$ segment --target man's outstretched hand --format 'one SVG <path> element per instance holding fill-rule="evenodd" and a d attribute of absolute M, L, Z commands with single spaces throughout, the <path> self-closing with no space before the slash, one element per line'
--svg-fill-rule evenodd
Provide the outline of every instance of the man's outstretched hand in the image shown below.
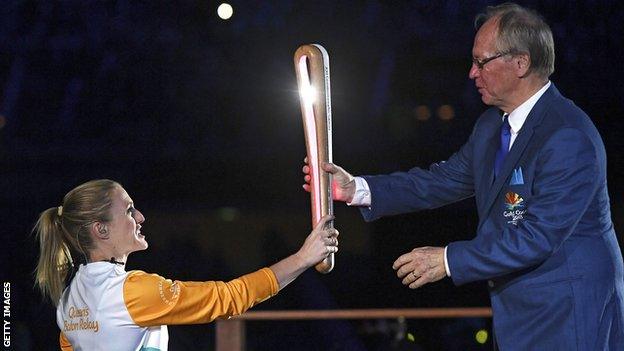
<path fill-rule="evenodd" d="M 401 256 L 394 262 L 393 267 L 397 272 L 398 278 L 402 280 L 403 285 L 407 285 L 411 289 L 416 289 L 428 283 L 437 281 L 446 277 L 446 273 L 444 261 L 444 247 L 420 247 L 412 250 L 412 251 Z"/>
<path fill-rule="evenodd" d="M 332 176 L 332 196 L 334 201 L 351 202 L 355 192 L 355 181 L 353 176 L 337 165 L 330 163 L 322 163 L 322 170 L 331 174 Z M 303 166 L 302 170 L 304 174 L 304 180 L 303 189 L 310 193 L 310 186 L 311 176 L 310 174 L 311 168 L 308 163 L 307 156 L 304 160 L 305 165 Z"/>

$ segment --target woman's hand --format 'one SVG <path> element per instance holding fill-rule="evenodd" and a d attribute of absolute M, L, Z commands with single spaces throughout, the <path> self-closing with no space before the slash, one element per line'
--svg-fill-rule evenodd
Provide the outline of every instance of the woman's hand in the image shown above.
<path fill-rule="evenodd" d="M 331 215 L 327 215 L 321 218 L 321 219 L 313 230 L 308 236 L 302 246 L 296 254 L 303 262 L 306 268 L 315 265 L 327 257 L 331 253 L 338 252 L 338 239 L 339 231 L 333 228 L 328 228 L 328 222 L 335 218 Z"/>
<path fill-rule="evenodd" d="M 280 290 L 298 277 L 302 272 L 326 258 L 330 253 L 334 253 L 338 251 L 338 230 L 331 228 L 327 228 L 327 223 L 335 218 L 331 215 L 325 215 L 319 222 L 303 243 L 302 247 L 294 254 L 274 264 L 270 268 L 274 273 L 277 279 Z"/>

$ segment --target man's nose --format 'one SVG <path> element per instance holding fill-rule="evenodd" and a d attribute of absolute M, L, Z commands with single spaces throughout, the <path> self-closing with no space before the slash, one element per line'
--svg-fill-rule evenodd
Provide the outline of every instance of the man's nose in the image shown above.
<path fill-rule="evenodd" d="M 480 73 L 480 71 L 477 66 L 473 63 L 472 64 L 469 71 L 469 78 L 472 79 L 476 79 Z"/>

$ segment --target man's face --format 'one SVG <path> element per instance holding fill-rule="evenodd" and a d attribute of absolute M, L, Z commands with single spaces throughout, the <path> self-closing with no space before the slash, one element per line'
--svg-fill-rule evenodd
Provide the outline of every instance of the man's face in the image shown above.
<path fill-rule="evenodd" d="M 496 106 L 507 112 L 512 112 L 505 109 L 511 107 L 511 98 L 518 82 L 513 69 L 513 60 L 510 60 L 510 55 L 503 55 L 488 62 L 480 68 L 473 62 L 469 73 L 469 77 L 474 80 L 477 88 L 482 97 L 482 101 L 487 105 Z M 472 51 L 473 58 L 482 62 L 487 59 L 502 54 L 495 48 L 495 42 L 497 35 L 497 19 L 493 18 L 484 23 L 476 34 Z"/>

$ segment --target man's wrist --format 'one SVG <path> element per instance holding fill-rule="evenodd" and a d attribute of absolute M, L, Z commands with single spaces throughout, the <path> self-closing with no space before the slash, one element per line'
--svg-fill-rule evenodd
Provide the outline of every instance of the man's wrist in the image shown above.
<path fill-rule="evenodd" d="M 360 177 L 354 177 L 353 181 L 354 181 L 355 190 L 351 201 L 347 202 L 347 205 L 352 206 L 358 206 L 369 207 L 371 204 L 371 193 L 368 184 L 364 178 Z"/>

